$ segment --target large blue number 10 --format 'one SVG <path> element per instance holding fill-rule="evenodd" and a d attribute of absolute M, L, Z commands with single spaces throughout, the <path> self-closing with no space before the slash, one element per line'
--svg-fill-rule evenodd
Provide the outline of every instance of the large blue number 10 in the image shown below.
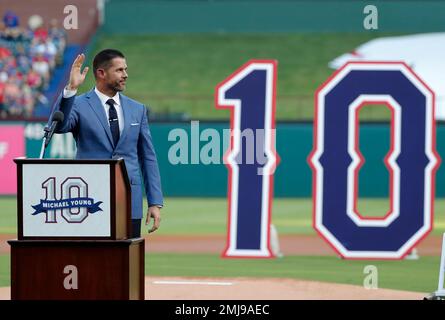
<path fill-rule="evenodd" d="M 316 115 L 314 127 L 314 149 L 309 159 L 314 172 L 314 228 L 342 257 L 360 259 L 373 258 L 395 259 L 402 258 L 431 231 L 433 214 L 434 180 L 439 161 L 435 146 L 434 93 L 403 63 L 369 63 L 348 63 L 329 79 L 316 93 Z M 275 103 L 276 61 L 250 61 L 217 87 L 215 97 L 217 108 L 231 108 L 231 139 L 230 150 L 225 157 L 229 172 L 229 222 L 227 246 L 223 255 L 227 257 L 273 257 L 270 247 L 270 227 L 273 186 L 273 173 L 278 160 L 275 150 Z M 364 160 L 359 150 L 358 133 L 359 126 L 358 112 L 365 104 L 385 104 L 391 111 L 391 149 L 385 160 L 390 174 L 390 194 L 391 210 L 386 216 L 379 218 L 367 218 L 360 215 L 356 206 L 358 183 L 358 173 Z M 249 132 L 255 139 L 254 148 L 249 148 Z M 255 161 L 245 162 L 253 152 Z M 265 161 L 260 160 L 264 155 Z"/>

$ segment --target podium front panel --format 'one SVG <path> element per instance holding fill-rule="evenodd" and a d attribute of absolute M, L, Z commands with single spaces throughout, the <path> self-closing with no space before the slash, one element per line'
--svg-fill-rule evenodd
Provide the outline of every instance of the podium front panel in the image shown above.
<path fill-rule="evenodd" d="M 28 163 L 23 165 L 21 181 L 23 189 L 23 199 L 21 208 L 23 237 L 28 238 L 40 237 L 51 238 L 73 238 L 77 237 L 108 238 L 112 236 L 110 173 L 110 164 L 78 164 L 70 163 L 50 164 Z"/>

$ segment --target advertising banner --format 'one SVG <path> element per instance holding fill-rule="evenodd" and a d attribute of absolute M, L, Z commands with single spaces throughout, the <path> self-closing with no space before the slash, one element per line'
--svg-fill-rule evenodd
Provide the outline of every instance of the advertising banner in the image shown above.
<path fill-rule="evenodd" d="M 23 137 L 24 135 L 24 127 L 21 125 L 12 125 L 10 126 L 0 126 L 0 194 L 6 195 L 15 194 L 17 189 L 16 176 L 16 168 L 13 158 L 25 156 L 25 145 Z"/>

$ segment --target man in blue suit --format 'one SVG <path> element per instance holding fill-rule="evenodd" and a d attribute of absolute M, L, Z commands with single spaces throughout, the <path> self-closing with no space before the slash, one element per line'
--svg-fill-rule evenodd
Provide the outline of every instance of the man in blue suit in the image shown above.
<path fill-rule="evenodd" d="M 147 110 L 144 105 L 121 94 L 125 87 L 128 76 L 126 60 L 122 53 L 113 49 L 106 49 L 96 55 L 93 62 L 93 71 L 96 82 L 94 89 L 84 94 L 76 96 L 78 88 L 84 81 L 89 68 L 86 67 L 81 71 L 85 58 L 84 54 L 78 55 L 72 66 L 68 85 L 64 89 L 56 103 L 54 111 L 59 110 L 65 114 L 64 120 L 56 129 L 57 133 L 72 132 L 77 146 L 77 159 L 102 159 L 123 158 L 127 169 L 131 185 L 132 205 L 132 223 L 133 237 L 140 237 L 141 221 L 143 217 L 141 171 L 149 206 L 146 219 L 146 225 L 150 224 L 150 218 L 154 220 L 153 225 L 149 232 L 153 232 L 159 228 L 161 218 L 160 210 L 163 205 L 160 177 L 157 160 L 148 125 Z"/>

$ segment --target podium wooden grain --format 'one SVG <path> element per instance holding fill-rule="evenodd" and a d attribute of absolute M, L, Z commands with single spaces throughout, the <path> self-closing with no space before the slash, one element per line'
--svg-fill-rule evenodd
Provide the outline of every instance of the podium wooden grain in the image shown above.
<path fill-rule="evenodd" d="M 144 281 L 145 251 L 145 240 L 141 238 L 131 239 L 131 191 L 124 160 L 58 160 L 16 159 L 18 174 L 18 240 L 12 240 L 8 241 L 11 248 L 11 300 L 144 300 L 145 285 Z M 71 164 L 87 165 L 94 164 L 110 165 L 110 181 L 104 183 L 104 188 L 109 188 L 111 197 L 110 228 L 110 235 L 106 237 L 90 236 L 86 237 L 62 236 L 26 236 L 23 231 L 23 212 L 22 207 L 23 195 L 23 183 L 27 183 L 23 177 L 23 166 L 36 163 L 50 166 L 56 164 L 66 164 L 68 169 Z M 72 277 L 76 277 L 75 286 L 69 285 Z"/>
<path fill-rule="evenodd" d="M 11 247 L 11 299 L 17 300 L 144 300 L 144 238 L 110 241 L 105 240 L 97 241 L 87 241 L 15 240 L 8 241 Z M 65 278 L 72 275 L 64 272 L 67 266 L 74 266 L 77 270 L 77 289 L 66 288 Z"/>

